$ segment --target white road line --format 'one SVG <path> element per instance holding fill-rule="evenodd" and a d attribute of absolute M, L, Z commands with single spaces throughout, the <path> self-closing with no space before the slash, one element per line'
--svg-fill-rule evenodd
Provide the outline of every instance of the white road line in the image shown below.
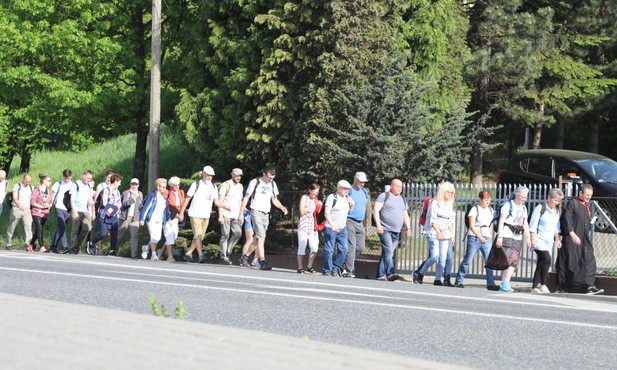
<path fill-rule="evenodd" d="M 517 316 L 495 314 L 453 310 L 449 309 L 434 308 L 411 305 L 357 300 L 310 296 L 308 295 L 281 293 L 232 288 L 214 287 L 210 287 L 201 285 L 166 282 L 124 278 L 100 276 L 59 272 L 37 270 L 8 268 L 1 267 L 0 270 L 31 273 L 87 278 L 103 280 L 122 281 L 149 284 L 203 289 L 208 290 L 227 291 L 241 293 L 286 297 L 335 302 L 370 305 L 376 306 L 411 309 L 416 310 L 473 316 L 497 318 L 498 319 L 509 319 L 552 324 L 603 329 L 613 330 L 617 330 L 617 326 L 593 324 L 589 323 L 555 320 Z M 366 295 L 368 297 L 373 298 L 375 297 Z"/>

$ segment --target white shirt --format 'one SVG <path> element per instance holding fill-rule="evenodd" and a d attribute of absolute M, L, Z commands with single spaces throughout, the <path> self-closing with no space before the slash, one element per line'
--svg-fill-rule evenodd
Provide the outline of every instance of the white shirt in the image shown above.
<path fill-rule="evenodd" d="M 58 209 L 62 210 L 67 211 L 67 210 L 63 202 L 64 196 L 66 192 L 71 190 L 72 185 L 72 181 L 67 182 L 61 181 L 57 182 L 52 186 L 52 190 L 54 194 L 55 201 L 54 206 Z"/>
<path fill-rule="evenodd" d="M 13 186 L 12 192 L 17 192 L 18 198 L 13 200 L 16 206 L 18 200 L 29 212 L 30 208 L 30 202 L 32 194 L 33 189 L 31 185 L 25 185 L 22 183 L 18 183 Z"/>
<path fill-rule="evenodd" d="M 0 184 L 0 192 L 1 198 L 0 200 L 3 201 L 5 196 L 8 189 L 8 180 L 4 179 L 6 180 L 1 181 Z"/>
<path fill-rule="evenodd" d="M 327 196 L 325 202 L 324 207 L 330 207 L 330 217 L 333 223 L 332 225 L 326 220 L 326 227 L 333 228 L 333 226 L 339 229 L 346 227 L 347 221 L 347 217 L 350 208 L 349 201 L 346 196 L 342 196 L 336 193 L 337 200 L 333 207 L 334 199 L 335 194 L 331 194 Z"/>
<path fill-rule="evenodd" d="M 493 209 L 488 205 L 485 209 L 479 205 L 475 205 L 469 210 L 468 216 L 476 217 L 475 226 L 485 238 L 491 238 L 493 225 L 490 223 L 493 221 L 494 213 Z M 470 228 L 467 235 L 470 236 L 476 236 Z"/>
<path fill-rule="evenodd" d="M 514 234 L 511 230 L 506 224 L 514 225 L 520 225 L 522 226 L 524 222 L 528 215 L 526 208 L 523 204 L 518 205 L 512 200 L 504 203 L 501 208 L 500 215 L 505 215 L 506 217 L 503 228 L 501 237 L 510 238 L 517 240 L 521 240 L 523 238 L 523 234 Z M 512 211 L 509 210 L 512 204 Z"/>
<path fill-rule="evenodd" d="M 189 217 L 209 219 L 211 214 L 214 200 L 217 195 L 217 187 L 211 182 L 206 183 L 203 179 L 199 179 L 199 187 L 197 187 L 198 181 L 192 183 L 186 195 L 186 196 L 192 198 L 188 213 Z"/>
<path fill-rule="evenodd" d="M 271 204 L 272 196 L 278 196 L 279 192 L 275 182 L 274 181 L 266 182 L 260 179 L 252 179 L 247 188 L 246 194 L 250 195 L 249 201 L 250 203 L 249 205 L 251 209 L 267 213 L 271 212 Z M 257 185 L 258 181 L 260 183 Z"/>
<path fill-rule="evenodd" d="M 238 218 L 242 201 L 243 195 L 243 185 L 240 183 L 234 183 L 233 180 L 229 180 L 220 185 L 219 192 L 219 197 L 224 196 L 223 200 L 226 205 L 231 209 L 228 210 L 222 209 L 221 213 L 225 218 L 236 219 Z"/>

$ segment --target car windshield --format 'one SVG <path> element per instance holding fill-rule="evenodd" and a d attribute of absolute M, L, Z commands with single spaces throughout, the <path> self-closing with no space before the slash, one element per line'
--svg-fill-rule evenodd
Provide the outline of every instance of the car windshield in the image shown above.
<path fill-rule="evenodd" d="M 617 182 L 617 162 L 607 158 L 603 159 L 592 159 L 580 160 L 576 161 L 588 174 L 594 178 L 599 182 Z"/>

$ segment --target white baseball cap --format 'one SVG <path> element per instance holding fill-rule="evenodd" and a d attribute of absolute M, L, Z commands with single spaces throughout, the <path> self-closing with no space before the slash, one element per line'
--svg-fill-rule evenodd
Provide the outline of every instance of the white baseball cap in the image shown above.
<path fill-rule="evenodd" d="M 205 166 L 202 172 L 208 175 L 214 176 L 216 174 L 211 166 Z"/>
<path fill-rule="evenodd" d="M 132 178 L 130 182 L 130 184 L 134 184 L 133 183 L 139 184 L 139 180 L 136 178 Z"/>
<path fill-rule="evenodd" d="M 363 172 L 356 172 L 356 175 L 355 173 L 354 178 L 358 179 L 361 182 L 368 182 L 366 174 Z"/>
<path fill-rule="evenodd" d="M 337 187 L 347 188 L 348 189 L 352 187 L 348 181 L 344 180 L 340 180 L 337 184 Z"/>

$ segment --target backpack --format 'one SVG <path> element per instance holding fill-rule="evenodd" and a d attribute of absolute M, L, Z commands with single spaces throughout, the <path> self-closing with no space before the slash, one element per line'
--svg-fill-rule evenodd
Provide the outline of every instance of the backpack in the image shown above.
<path fill-rule="evenodd" d="M 250 209 L 251 204 L 253 201 L 254 200 L 257 189 L 260 183 L 259 177 L 255 178 L 256 182 L 255 186 L 250 196 L 250 199 L 247 204 L 246 208 L 249 209 Z M 274 189 L 276 185 L 274 181 L 272 181 L 272 195 L 274 195 Z"/>
<path fill-rule="evenodd" d="M 11 192 L 8 192 L 5 199 L 10 209 L 11 208 L 13 207 L 13 194 L 12 190 Z M 18 189 L 17 193 L 19 194 L 20 189 L 21 191 L 22 186 L 21 182 L 19 183 L 18 184 Z M 28 185 L 32 194 L 33 191 L 33 189 L 32 185 Z M 7 184 L 7 189 L 8 187 L 8 182 Z"/>
<path fill-rule="evenodd" d="M 95 201 L 94 205 L 95 213 L 99 214 L 98 213 L 101 206 L 103 193 L 107 190 L 107 187 L 104 187 L 99 193 Z"/>
<path fill-rule="evenodd" d="M 429 206 L 433 198 L 429 196 L 423 201 L 423 206 L 421 215 L 419 221 L 419 225 L 423 226 L 424 227 L 426 223 L 427 214 Z"/>
<path fill-rule="evenodd" d="M 466 228 L 468 229 L 470 228 L 469 219 L 469 214 L 472 208 L 476 207 L 478 215 L 479 213 L 479 209 L 477 208 L 478 206 L 477 204 L 473 205 L 469 204 L 471 205 L 468 205 L 465 215 L 464 222 Z M 489 205 L 489 208 L 492 214 L 494 214 L 494 210 Z"/>
<path fill-rule="evenodd" d="M 324 229 L 325 225 L 325 220 L 322 220 L 322 222 L 318 222 L 318 217 L 321 212 L 325 207 L 323 203 L 324 202 L 316 202 L 316 207 L 314 212 L 313 215 L 315 223 L 315 229 L 316 231 L 320 231 Z M 325 218 L 325 214 L 324 213 L 323 218 Z"/>
<path fill-rule="evenodd" d="M 318 225 L 320 225 L 325 222 L 325 201 L 324 199 L 323 205 L 318 213 L 316 217 L 316 221 Z M 332 207 L 333 209 L 336 204 L 337 200 L 337 194 L 335 193 L 333 195 L 333 199 Z"/>
<path fill-rule="evenodd" d="M 494 231 L 497 232 L 498 230 L 499 220 L 502 206 L 505 204 L 503 202 L 497 209 L 494 213 L 494 217 L 492 222 Z M 513 206 L 512 203 L 513 201 L 514 200 L 510 199 L 506 202 L 510 202 L 510 207 L 509 212 L 507 218 L 512 216 L 512 210 Z M 523 207 L 526 212 L 526 208 L 524 204 Z"/>
<path fill-rule="evenodd" d="M 71 207 L 70 200 L 70 190 L 67 190 L 63 195 L 62 202 L 68 212 L 70 213 L 72 209 Z M 60 188 L 62 184 L 62 180 L 57 182 L 58 187 L 58 191 L 56 193 L 54 197 L 53 204 L 55 206 L 58 197 L 60 192 Z M 75 183 L 74 183 L 77 187 L 77 191 L 79 191 L 79 187 L 80 186 Z"/>

